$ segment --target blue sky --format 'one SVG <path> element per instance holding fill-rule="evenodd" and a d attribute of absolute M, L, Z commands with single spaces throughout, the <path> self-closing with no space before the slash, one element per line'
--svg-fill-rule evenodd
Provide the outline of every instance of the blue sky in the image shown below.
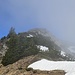
<path fill-rule="evenodd" d="M 19 32 L 23 32 L 33 28 L 35 28 L 39 27 L 48 29 L 48 30 L 58 38 L 63 40 L 75 42 L 74 38 L 75 40 L 75 0 L 0 0 L 0 37 L 4 37 L 2 36 L 7 35 L 10 29 L 10 27 L 14 27 L 15 28 L 17 33 Z"/>

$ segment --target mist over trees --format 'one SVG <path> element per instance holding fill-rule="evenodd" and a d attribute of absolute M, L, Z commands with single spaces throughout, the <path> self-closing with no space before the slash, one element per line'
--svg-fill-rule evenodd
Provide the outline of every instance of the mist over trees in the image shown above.
<path fill-rule="evenodd" d="M 5 55 L 2 60 L 2 64 L 5 66 L 13 63 L 24 57 L 26 57 L 32 55 L 36 55 L 37 54 L 42 58 L 50 59 L 55 60 L 66 60 L 67 58 L 66 57 L 62 57 L 60 53 L 61 53 L 60 49 L 61 49 L 58 45 L 53 42 L 55 41 L 52 41 L 50 37 L 43 36 L 43 35 L 38 33 L 39 31 L 34 33 L 34 31 L 32 32 L 24 32 L 16 34 L 15 30 L 12 26 L 8 34 L 8 35 L 0 39 L 3 39 L 1 41 L 5 42 L 5 43 L 8 48 L 5 54 Z M 45 51 L 40 51 L 40 49 L 36 47 L 38 46 L 36 45 L 40 45 L 45 46 L 49 48 L 49 50 L 44 52 Z M 29 36 L 29 34 L 33 36 L 34 37 L 26 37 Z"/>

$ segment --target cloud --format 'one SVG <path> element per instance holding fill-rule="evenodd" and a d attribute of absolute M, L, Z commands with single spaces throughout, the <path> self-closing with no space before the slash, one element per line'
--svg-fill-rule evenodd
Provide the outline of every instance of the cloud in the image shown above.
<path fill-rule="evenodd" d="M 27 28 L 42 27 L 46 28 L 51 31 L 54 35 L 61 39 L 70 41 L 74 41 L 75 43 L 74 38 L 75 40 L 75 28 L 74 30 L 75 26 L 75 1 L 73 0 L 0 0 L 0 11 L 1 9 L 0 14 L 1 18 L 0 19 L 2 18 L 1 23 L 3 23 L 3 25 L 8 25 L 8 27 L 12 25 L 15 27 L 16 27 L 17 31 L 21 31 Z"/>
<path fill-rule="evenodd" d="M 36 15 L 36 11 L 34 10 L 36 10 L 32 5 L 30 2 L 31 1 L 23 0 L 7 0 L 5 4 L 5 1 L 2 1 L 1 8 L 2 6 L 3 12 L 10 14 L 11 17 L 10 18 L 17 26 L 17 24 L 20 25 L 24 25 L 30 22 L 30 23 L 33 22 L 34 19 L 34 23 L 36 18 L 37 20 Z M 8 16 L 8 15 L 7 14 L 7 16 Z"/>

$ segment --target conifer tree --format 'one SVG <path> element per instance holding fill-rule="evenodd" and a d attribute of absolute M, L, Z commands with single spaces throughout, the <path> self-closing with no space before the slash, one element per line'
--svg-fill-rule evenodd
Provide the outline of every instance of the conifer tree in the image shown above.
<path fill-rule="evenodd" d="M 9 38 L 13 36 L 14 35 L 16 35 L 15 28 L 11 27 L 9 32 L 7 36 L 7 38 Z"/>

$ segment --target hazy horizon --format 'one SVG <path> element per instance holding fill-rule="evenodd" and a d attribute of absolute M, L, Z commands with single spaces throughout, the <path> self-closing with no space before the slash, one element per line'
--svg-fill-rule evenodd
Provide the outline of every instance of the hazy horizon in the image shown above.
<path fill-rule="evenodd" d="M 29 29 L 36 28 L 45 28 L 53 34 L 53 35 L 62 40 L 64 40 L 68 41 L 73 42 L 75 43 L 75 39 L 74 41 L 75 37 L 75 1 L 73 0 L 40 0 L 42 1 L 38 0 L 34 1 L 36 0 L 5 0 L 7 1 L 3 0 L 0 0 L 0 29 L 1 35 L 0 33 L 0 38 L 7 35 L 11 27 L 14 27 L 17 33 L 20 32 L 28 31 Z"/>

